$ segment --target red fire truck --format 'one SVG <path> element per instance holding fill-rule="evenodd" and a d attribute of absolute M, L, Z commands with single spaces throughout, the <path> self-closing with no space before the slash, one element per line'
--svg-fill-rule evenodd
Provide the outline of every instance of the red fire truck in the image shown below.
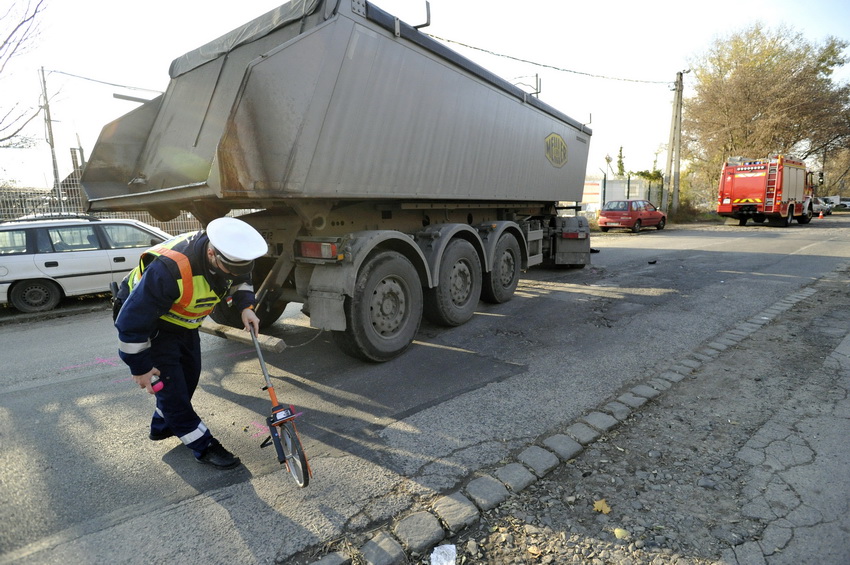
<path fill-rule="evenodd" d="M 797 159 L 784 156 L 771 156 L 765 159 L 749 159 L 741 157 L 732 157 L 724 164 L 720 180 L 717 212 L 720 216 L 737 219 L 740 226 L 744 226 L 749 219 L 759 223 L 768 221 L 773 225 L 788 226 L 794 218 L 801 224 L 808 224 L 812 218 L 813 179 L 814 173 L 807 171 L 805 163 Z"/>

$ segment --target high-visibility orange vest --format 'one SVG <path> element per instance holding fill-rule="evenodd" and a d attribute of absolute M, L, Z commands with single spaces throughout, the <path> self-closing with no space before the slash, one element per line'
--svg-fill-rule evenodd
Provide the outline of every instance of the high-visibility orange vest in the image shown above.
<path fill-rule="evenodd" d="M 198 233 L 186 233 L 151 248 L 141 255 L 139 265 L 133 269 L 127 278 L 128 285 L 131 291 L 139 282 L 147 265 L 160 256 L 174 262 L 179 270 L 178 286 L 180 290 L 180 296 L 173 304 L 170 310 L 159 319 L 191 329 L 198 328 L 222 298 L 213 291 L 204 275 L 193 272 L 189 257 L 185 253 L 192 243 L 191 239 Z"/>

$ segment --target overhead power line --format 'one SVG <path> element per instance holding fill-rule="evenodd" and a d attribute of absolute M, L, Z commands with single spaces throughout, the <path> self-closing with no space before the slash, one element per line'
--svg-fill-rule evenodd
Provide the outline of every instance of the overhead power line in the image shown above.
<path fill-rule="evenodd" d="M 669 85 L 672 81 L 655 81 L 625 78 L 615 77 L 572 70 L 527 60 L 495 52 L 456 41 L 428 34 L 434 39 L 458 45 L 471 49 L 499 57 L 557 71 L 586 76 L 593 78 L 648 84 L 662 84 Z"/>
<path fill-rule="evenodd" d="M 157 90 L 143 88 L 118 84 L 82 76 L 56 70 L 49 70 L 46 72 L 59 74 L 79 79 L 102 84 L 115 87 L 131 90 L 151 92 L 153 93 L 162 94 L 162 92 Z"/>

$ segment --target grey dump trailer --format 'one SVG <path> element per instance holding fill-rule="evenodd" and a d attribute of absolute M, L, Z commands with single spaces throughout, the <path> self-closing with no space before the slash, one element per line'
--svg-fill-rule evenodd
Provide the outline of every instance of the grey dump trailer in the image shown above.
<path fill-rule="evenodd" d="M 336 343 L 348 354 L 371 361 L 385 361 L 403 352 L 412 342 L 423 315 L 440 325 L 455 326 L 470 320 L 480 299 L 500 304 L 513 296 L 521 271 L 537 264 L 584 266 L 590 258 L 588 221 L 574 212 L 581 199 L 591 130 L 364 0 L 295 0 L 172 62 L 167 92 L 104 127 L 80 180 L 91 211 L 147 211 L 163 222 L 187 210 L 203 223 L 234 212 L 258 229 L 269 243 L 269 253 L 257 262 L 254 275 L 262 324 L 273 324 L 290 301 L 302 303 L 313 327 L 333 332 Z M 218 323 L 237 324 L 239 317 L 221 303 L 212 316 Z"/>

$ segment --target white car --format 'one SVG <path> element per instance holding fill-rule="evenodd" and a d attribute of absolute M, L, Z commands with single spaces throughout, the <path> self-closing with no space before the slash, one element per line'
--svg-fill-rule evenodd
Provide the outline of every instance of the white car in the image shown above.
<path fill-rule="evenodd" d="M 139 221 L 126 219 L 102 219 L 91 216 L 60 215 L 55 217 L 25 218 L 0 223 L 0 304 L 10 303 L 21 312 L 38 312 L 53 309 L 63 297 L 108 292 L 111 281 L 120 282 L 127 273 L 136 266 L 143 251 L 172 237 L 164 231 Z"/>
<path fill-rule="evenodd" d="M 816 197 L 812 197 L 811 202 L 812 212 L 814 216 L 819 216 L 822 212 L 825 216 L 832 212 L 830 208 L 823 199 Z"/>

